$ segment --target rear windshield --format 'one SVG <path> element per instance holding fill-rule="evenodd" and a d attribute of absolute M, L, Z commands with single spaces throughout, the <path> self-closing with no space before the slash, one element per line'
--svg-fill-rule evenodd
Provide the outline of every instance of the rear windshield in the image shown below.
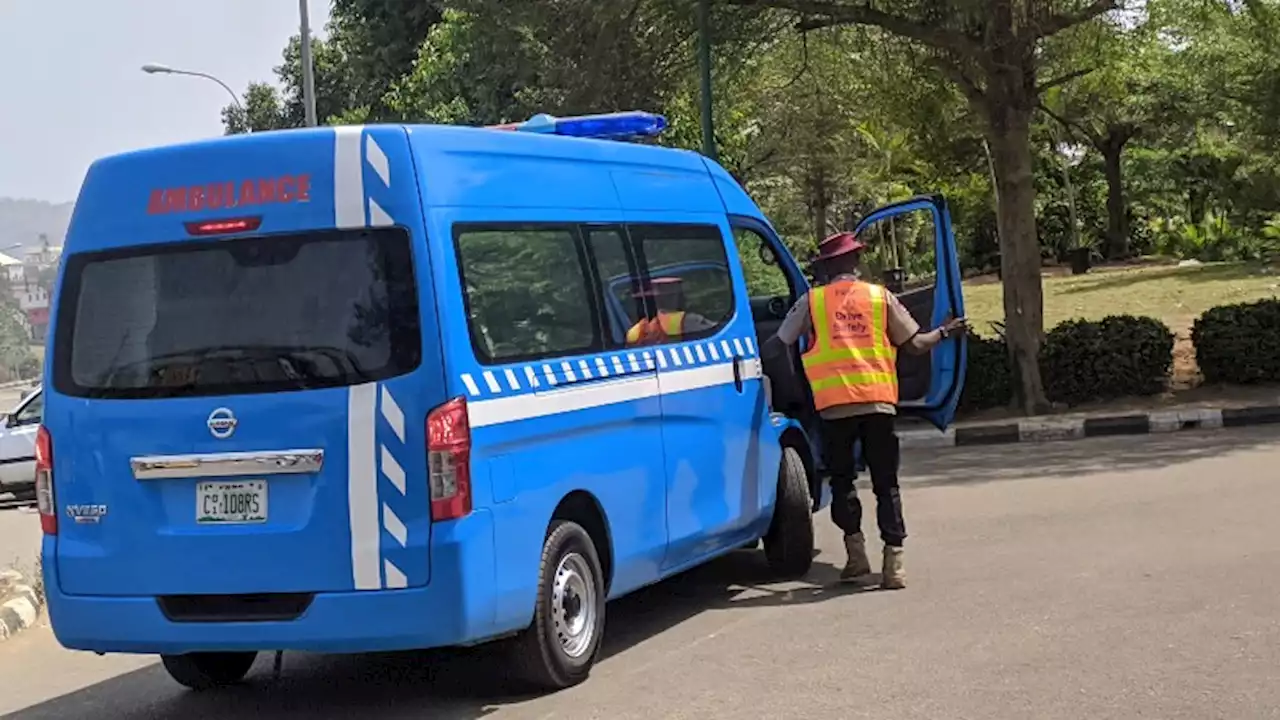
<path fill-rule="evenodd" d="M 421 346 L 418 307 L 409 238 L 402 228 L 378 228 L 173 244 L 67 256 L 54 347 L 54 386 L 65 395 L 100 398 L 136 398 L 244 394 L 343 386 L 385 379 L 411 371 L 420 364 Z"/>

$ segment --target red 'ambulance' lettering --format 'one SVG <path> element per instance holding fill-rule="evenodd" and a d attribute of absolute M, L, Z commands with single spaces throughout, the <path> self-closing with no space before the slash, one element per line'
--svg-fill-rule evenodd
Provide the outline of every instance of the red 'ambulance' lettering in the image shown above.
<path fill-rule="evenodd" d="M 268 178 L 218 182 L 184 187 L 152 189 L 149 195 L 147 211 L 150 215 L 251 207 L 274 204 L 309 202 L 311 182 L 309 173 Z"/>

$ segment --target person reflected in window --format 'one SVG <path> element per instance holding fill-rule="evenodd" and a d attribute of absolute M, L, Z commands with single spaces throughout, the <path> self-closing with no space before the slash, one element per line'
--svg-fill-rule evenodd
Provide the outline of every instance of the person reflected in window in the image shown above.
<path fill-rule="evenodd" d="M 626 340 L 627 346 L 639 346 L 678 342 L 687 336 L 714 328 L 714 324 L 698 313 L 686 311 L 682 279 L 677 277 L 657 277 L 635 294 L 643 306 L 645 315 L 628 330 Z"/>

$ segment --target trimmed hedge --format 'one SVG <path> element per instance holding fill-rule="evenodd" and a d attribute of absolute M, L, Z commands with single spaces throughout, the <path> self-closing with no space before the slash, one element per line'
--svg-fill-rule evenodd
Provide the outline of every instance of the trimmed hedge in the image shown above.
<path fill-rule="evenodd" d="M 1074 405 L 1094 400 L 1157 394 L 1165 390 L 1173 360 L 1174 335 L 1164 323 L 1153 318 L 1126 315 L 1108 316 L 1100 321 L 1073 320 L 1062 323 L 1049 332 L 1041 349 L 1040 363 L 1048 400 Z"/>
<path fill-rule="evenodd" d="M 968 354 L 965 381 L 959 404 L 959 412 L 970 412 L 1009 405 L 1012 401 L 1012 370 L 1007 346 L 1003 338 L 991 339 L 971 334 L 966 340 Z"/>
<path fill-rule="evenodd" d="M 1197 362 L 1206 382 L 1217 383 L 1249 384 L 1280 381 L 1280 299 L 1273 298 L 1250 303 L 1242 303 L 1211 308 L 1195 321 L 1192 331 L 1192 339 L 1196 352 Z"/>

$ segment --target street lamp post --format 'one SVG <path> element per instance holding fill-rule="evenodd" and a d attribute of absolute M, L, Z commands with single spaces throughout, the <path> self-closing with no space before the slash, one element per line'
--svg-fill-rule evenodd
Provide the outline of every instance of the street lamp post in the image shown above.
<path fill-rule="evenodd" d="M 315 127 L 318 123 L 316 106 L 314 74 L 308 4 L 308 0 L 299 0 L 300 34 L 300 58 L 302 66 L 303 91 L 304 107 L 306 123 L 307 127 Z"/>
<path fill-rule="evenodd" d="M 232 97 L 234 105 L 244 114 L 244 108 L 237 94 L 225 83 L 219 79 L 211 75 L 200 72 L 177 69 L 165 65 L 153 63 L 143 65 L 141 69 L 148 74 L 168 74 L 183 75 L 204 78 L 213 81 L 222 87 Z"/>

